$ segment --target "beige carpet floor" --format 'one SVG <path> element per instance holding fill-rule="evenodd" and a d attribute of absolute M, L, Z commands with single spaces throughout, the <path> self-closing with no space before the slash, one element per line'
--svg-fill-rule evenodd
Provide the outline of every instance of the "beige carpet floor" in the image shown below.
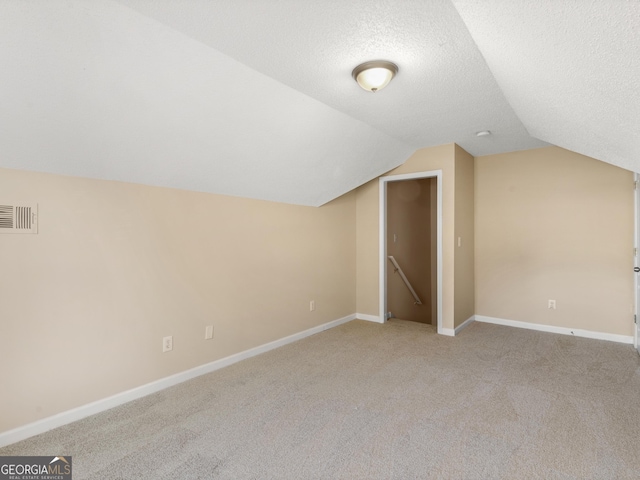
<path fill-rule="evenodd" d="M 455 338 L 437 336 L 429 325 L 393 320 L 384 325 L 355 321 L 92 417 L 1 449 L 0 455 L 73 455 L 74 479 L 427 479 L 640 479 L 640 358 L 632 346 L 477 323 L 470 326 Z"/>

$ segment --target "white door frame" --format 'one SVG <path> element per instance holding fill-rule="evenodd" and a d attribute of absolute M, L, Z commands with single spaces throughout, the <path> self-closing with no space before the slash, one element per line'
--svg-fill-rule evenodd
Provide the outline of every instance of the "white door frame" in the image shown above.
<path fill-rule="evenodd" d="M 640 258 L 637 254 L 640 253 L 640 231 L 640 192 L 638 189 L 638 183 L 640 180 L 640 176 L 638 173 L 634 173 L 635 188 L 634 193 L 634 267 L 640 267 Z M 634 280 L 635 320 L 633 327 L 634 331 L 634 347 L 640 352 L 640 335 L 639 331 L 640 319 L 640 286 L 638 276 L 639 278 L 639 273 L 634 273 Z"/>
<path fill-rule="evenodd" d="M 386 322 L 387 316 L 387 244 L 386 240 L 387 220 L 387 183 L 397 181 L 430 178 L 437 178 L 437 279 L 437 333 L 442 335 L 443 301 L 443 295 L 442 288 L 443 284 L 442 233 L 442 221 L 443 217 L 442 200 L 442 170 L 429 171 L 379 177 L 379 274 L 379 313 L 381 323 Z"/>

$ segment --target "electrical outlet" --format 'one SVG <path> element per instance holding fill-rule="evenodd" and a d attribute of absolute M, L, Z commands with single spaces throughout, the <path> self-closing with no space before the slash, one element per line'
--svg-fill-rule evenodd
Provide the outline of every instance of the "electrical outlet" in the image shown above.
<path fill-rule="evenodd" d="M 214 329 L 213 325 L 208 325 L 210 326 L 206 326 L 205 331 L 205 338 L 206 340 L 214 338 L 213 337 L 213 333 Z"/>
<path fill-rule="evenodd" d="M 171 351 L 173 348 L 173 337 L 171 336 L 165 336 L 167 337 L 163 337 L 162 351 L 165 352 Z"/>
<path fill-rule="evenodd" d="M 313 301 L 310 301 L 310 311 L 315 311 L 315 301 L 311 300 Z"/>
<path fill-rule="evenodd" d="M 548 309 L 556 309 L 556 300 L 549 299 L 548 302 Z"/>

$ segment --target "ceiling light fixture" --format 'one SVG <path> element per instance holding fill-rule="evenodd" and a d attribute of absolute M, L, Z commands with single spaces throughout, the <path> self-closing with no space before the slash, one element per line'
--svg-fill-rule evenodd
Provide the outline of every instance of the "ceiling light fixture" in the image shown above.
<path fill-rule="evenodd" d="M 490 134 L 492 133 L 488 130 L 484 130 L 482 131 L 476 132 L 476 136 L 479 137 L 483 137 L 492 135 Z"/>
<path fill-rule="evenodd" d="M 382 60 L 376 60 L 363 63 L 354 68 L 352 75 L 358 84 L 364 89 L 368 91 L 375 92 L 384 88 L 398 72 L 398 66 L 391 62 Z"/>

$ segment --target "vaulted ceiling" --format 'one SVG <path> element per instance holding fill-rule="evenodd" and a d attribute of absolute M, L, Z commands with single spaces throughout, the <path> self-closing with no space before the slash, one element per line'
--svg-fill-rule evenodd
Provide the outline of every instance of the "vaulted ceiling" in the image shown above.
<path fill-rule="evenodd" d="M 195 190 L 306 205 L 320 205 L 403 163 L 418 148 L 456 142 L 474 156 L 539 147 L 550 143 L 638 172 L 640 167 L 640 0 L 409 0 L 401 2 L 386 0 L 52 0 L 46 1 L 0 0 L 0 166 Z M 350 73 L 359 62 L 385 58 L 399 65 L 399 74 L 386 89 L 373 95 L 359 88 Z M 491 130 L 491 137 L 476 137 L 479 130 Z"/>

